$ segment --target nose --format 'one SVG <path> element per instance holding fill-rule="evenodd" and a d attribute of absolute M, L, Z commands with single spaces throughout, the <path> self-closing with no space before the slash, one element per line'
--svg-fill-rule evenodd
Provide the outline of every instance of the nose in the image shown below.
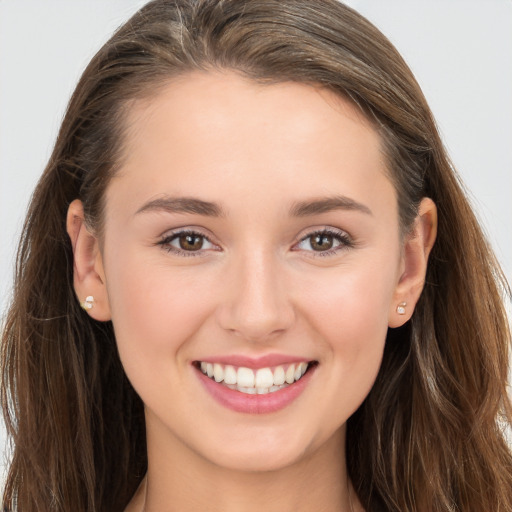
<path fill-rule="evenodd" d="M 262 251 L 238 259 L 227 272 L 228 276 L 223 285 L 224 292 L 222 300 L 218 310 L 218 322 L 222 328 L 252 342 L 262 342 L 273 339 L 276 335 L 289 329 L 295 319 L 295 314 L 292 301 L 283 275 L 283 271 L 277 259 Z"/>

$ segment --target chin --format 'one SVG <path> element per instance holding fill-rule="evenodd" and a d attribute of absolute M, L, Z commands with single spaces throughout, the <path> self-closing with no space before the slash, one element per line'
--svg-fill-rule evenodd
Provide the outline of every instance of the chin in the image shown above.
<path fill-rule="evenodd" d="M 258 434 L 254 432 L 247 432 L 246 436 L 231 438 L 230 442 L 224 442 L 216 443 L 212 440 L 205 448 L 204 456 L 213 464 L 228 470 L 242 472 L 275 472 L 296 465 L 312 456 L 326 441 L 321 439 L 312 439 L 306 435 L 307 431 L 298 428 L 293 435 L 288 431 L 276 433 L 267 432 Z"/>
<path fill-rule="evenodd" d="M 223 453 L 222 457 L 215 457 L 211 462 L 218 466 L 231 471 L 241 472 L 262 473 L 279 471 L 296 464 L 301 460 L 303 453 L 291 453 L 287 450 L 282 449 L 271 451 L 263 449 L 254 449 L 254 447 L 244 452 L 231 453 L 233 452 Z"/>

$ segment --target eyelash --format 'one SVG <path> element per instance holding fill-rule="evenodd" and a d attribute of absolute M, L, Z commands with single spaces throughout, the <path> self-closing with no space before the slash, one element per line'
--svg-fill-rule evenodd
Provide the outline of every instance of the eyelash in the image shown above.
<path fill-rule="evenodd" d="M 175 254 L 179 256 L 190 257 L 196 257 L 204 255 L 204 250 L 191 251 L 187 251 L 170 245 L 172 242 L 182 236 L 190 236 L 199 237 L 211 244 L 215 245 L 207 236 L 197 231 L 191 230 L 180 230 L 167 235 L 162 238 L 163 239 L 157 243 L 166 251 Z"/>
<path fill-rule="evenodd" d="M 340 244 L 336 247 L 323 251 L 305 251 L 312 253 L 313 257 L 326 257 L 331 256 L 341 251 L 354 247 L 354 243 L 351 238 L 346 232 L 328 227 L 311 232 L 304 236 L 294 247 L 298 246 L 304 242 L 316 236 L 331 236 Z M 204 249 L 200 249 L 196 251 L 188 251 L 172 246 L 170 243 L 182 236 L 190 236 L 199 237 L 210 244 L 215 245 L 205 234 L 192 230 L 182 230 L 176 231 L 163 237 L 157 244 L 163 248 L 167 252 L 172 253 L 178 256 L 189 257 L 197 257 L 204 256 Z M 299 249 L 291 249 L 294 250 L 301 250 Z"/>
<path fill-rule="evenodd" d="M 304 236 L 295 246 L 297 246 L 309 239 L 311 239 L 316 236 L 332 236 L 340 245 L 324 251 L 306 251 L 312 253 L 313 257 L 328 257 L 347 249 L 353 248 L 355 244 L 351 238 L 346 232 L 328 227 L 311 232 Z"/>

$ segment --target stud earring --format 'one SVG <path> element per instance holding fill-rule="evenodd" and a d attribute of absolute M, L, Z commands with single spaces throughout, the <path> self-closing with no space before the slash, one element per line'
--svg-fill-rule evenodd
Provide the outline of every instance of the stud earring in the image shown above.
<path fill-rule="evenodd" d="M 92 308 L 94 304 L 94 300 L 93 296 L 87 296 L 84 301 L 80 303 L 81 307 L 85 310 L 87 310 Z"/>
<path fill-rule="evenodd" d="M 399 303 L 396 309 L 396 310 L 399 315 L 403 315 L 406 313 L 406 309 L 407 303 L 406 302 L 403 302 Z"/>

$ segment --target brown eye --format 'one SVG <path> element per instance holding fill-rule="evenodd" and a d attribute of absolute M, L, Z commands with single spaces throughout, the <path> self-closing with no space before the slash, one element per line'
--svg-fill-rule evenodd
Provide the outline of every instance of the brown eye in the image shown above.
<path fill-rule="evenodd" d="M 208 252 L 221 250 L 219 247 L 211 242 L 208 237 L 200 232 L 185 230 L 187 231 L 176 232 L 163 238 L 158 244 L 168 252 L 173 253 L 178 256 L 201 256 Z"/>
<path fill-rule="evenodd" d="M 204 241 L 204 237 L 200 235 L 194 234 L 183 234 L 178 237 L 179 246 L 182 250 L 189 251 L 195 251 L 199 250 L 203 248 Z"/>
<path fill-rule="evenodd" d="M 295 246 L 294 250 L 299 250 L 309 252 L 321 256 L 329 256 L 334 255 L 344 249 L 352 248 L 354 245 L 350 237 L 346 232 L 339 230 L 334 231 L 334 230 L 330 228 L 324 230 L 313 232 L 306 236 Z"/>
<path fill-rule="evenodd" d="M 324 251 L 328 250 L 332 248 L 334 244 L 334 239 L 333 235 L 326 233 L 318 233 L 310 237 L 310 242 L 311 248 L 315 251 Z"/>

